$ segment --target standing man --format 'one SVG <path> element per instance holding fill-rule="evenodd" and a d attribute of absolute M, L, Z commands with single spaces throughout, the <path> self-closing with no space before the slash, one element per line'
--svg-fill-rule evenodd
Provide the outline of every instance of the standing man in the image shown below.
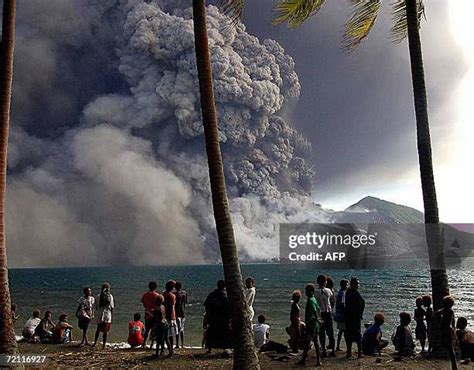
<path fill-rule="evenodd" d="M 330 289 L 326 287 L 327 281 L 327 277 L 324 275 L 319 275 L 317 278 L 318 287 L 315 292 L 315 297 L 321 312 L 321 319 L 323 320 L 323 324 L 319 333 L 320 340 L 323 351 L 322 352 L 322 356 L 323 358 L 327 357 L 326 347 L 325 342 L 326 333 L 329 339 L 329 347 L 331 351 L 329 355 L 331 357 L 335 357 L 335 343 L 333 326 L 332 311 L 331 302 L 334 298 L 333 293 Z"/>
<path fill-rule="evenodd" d="M 155 290 L 157 287 L 157 282 L 152 281 L 148 283 L 148 291 L 144 292 L 141 299 L 145 312 L 145 330 L 143 338 L 142 348 L 145 348 L 147 339 L 150 332 L 154 326 L 154 310 L 156 306 L 156 301 L 158 294 Z"/>
<path fill-rule="evenodd" d="M 106 344 L 108 333 L 110 329 L 112 321 L 112 313 L 115 307 L 113 295 L 110 292 L 111 287 L 109 283 L 104 282 L 101 288 L 101 292 L 96 301 L 97 311 L 97 328 L 93 345 L 95 348 L 101 331 L 103 334 L 103 342 L 102 349 L 104 349 Z"/>
<path fill-rule="evenodd" d="M 169 339 L 170 347 L 170 351 L 169 356 L 173 356 L 174 338 L 177 334 L 176 313 L 175 309 L 176 301 L 176 296 L 172 291 L 177 283 L 173 280 L 171 280 L 166 283 L 165 287 L 165 291 L 163 292 L 165 313 L 166 320 L 168 324 L 168 333 L 167 335 Z"/>
<path fill-rule="evenodd" d="M 176 301 L 175 308 L 177 327 L 178 332 L 176 335 L 176 348 L 179 348 L 179 338 L 181 338 L 182 348 L 184 348 L 184 338 L 185 320 L 185 316 L 186 306 L 188 302 L 188 296 L 186 291 L 182 287 L 182 282 L 177 281 L 175 285 L 175 291 Z"/>
<path fill-rule="evenodd" d="M 90 287 L 86 287 L 82 290 L 84 295 L 78 300 L 78 306 L 76 312 L 76 316 L 78 319 L 78 326 L 82 331 L 82 340 L 80 345 L 89 345 L 88 340 L 87 333 L 89 325 L 91 321 L 94 316 L 94 311 L 95 299 L 92 295 L 92 291 Z"/>
<path fill-rule="evenodd" d="M 359 280 L 355 277 L 353 277 L 350 282 L 350 287 L 347 289 L 345 297 L 345 308 L 344 312 L 345 316 L 345 339 L 347 347 L 347 353 L 346 357 L 349 358 L 352 356 L 352 343 L 354 342 L 357 344 L 358 358 L 362 358 L 362 346 L 361 325 L 361 321 L 363 318 L 363 314 L 365 307 L 365 302 L 358 290 L 359 288 Z"/>

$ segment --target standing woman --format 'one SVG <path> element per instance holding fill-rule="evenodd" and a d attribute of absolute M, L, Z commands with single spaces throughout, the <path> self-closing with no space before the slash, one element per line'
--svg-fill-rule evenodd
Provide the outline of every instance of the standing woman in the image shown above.
<path fill-rule="evenodd" d="M 90 287 L 85 287 L 83 290 L 84 295 L 78 301 L 78 307 L 76 311 L 76 315 L 78 318 L 78 327 L 82 330 L 83 334 L 82 339 L 80 345 L 89 345 L 87 334 L 88 328 L 91 321 L 94 316 L 94 309 L 95 299 L 92 295 L 92 291 Z"/>
<path fill-rule="evenodd" d="M 246 286 L 245 293 L 246 302 L 250 312 L 250 320 L 253 321 L 254 315 L 254 311 L 253 306 L 256 294 L 255 281 L 253 277 L 247 277 L 245 281 Z"/>
<path fill-rule="evenodd" d="M 102 349 L 104 349 L 106 344 L 107 339 L 107 335 L 110 329 L 112 320 L 112 313 L 114 309 L 114 300 L 112 295 L 110 292 L 111 287 L 109 283 L 105 282 L 102 284 L 100 296 L 99 294 L 96 304 L 97 310 L 97 329 L 95 335 L 95 339 L 93 345 L 95 348 L 101 331 L 103 334 L 103 344 Z"/>

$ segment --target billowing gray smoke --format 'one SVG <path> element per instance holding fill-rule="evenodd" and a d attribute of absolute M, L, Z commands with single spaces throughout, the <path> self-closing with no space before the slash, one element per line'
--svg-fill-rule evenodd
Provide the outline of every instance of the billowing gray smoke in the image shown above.
<path fill-rule="evenodd" d="M 168 2 L 128 1 L 92 2 L 88 4 L 94 11 L 87 29 L 95 29 L 105 21 L 110 24 L 100 33 L 99 41 L 113 41 L 116 50 L 110 63 L 120 81 L 114 91 L 95 97 L 85 105 L 75 122 L 64 123 L 61 135 L 41 135 L 25 125 L 13 129 L 10 147 L 8 202 L 8 241 L 10 264 L 16 266 L 43 265 L 160 264 L 196 263 L 214 260 L 218 257 L 214 223 L 210 206 L 209 186 L 195 64 L 191 9 Z M 215 6 L 208 9 L 208 24 L 221 140 L 232 212 L 238 243 L 244 258 L 267 258 L 277 255 L 278 222 L 324 220 L 327 214 L 307 198 L 314 174 L 306 162 L 312 146 L 283 117 L 299 97 L 300 88 L 293 61 L 274 40 L 261 41 L 247 33 L 242 25 L 233 30 Z M 112 57 L 110 52 L 100 50 L 97 65 L 104 69 L 104 59 Z M 93 32 L 80 45 L 95 45 Z M 51 127 L 61 127 L 61 122 L 53 122 Z M 54 115 L 48 112 L 49 120 L 55 120 Z M 97 76 L 101 71 L 90 71 Z"/>

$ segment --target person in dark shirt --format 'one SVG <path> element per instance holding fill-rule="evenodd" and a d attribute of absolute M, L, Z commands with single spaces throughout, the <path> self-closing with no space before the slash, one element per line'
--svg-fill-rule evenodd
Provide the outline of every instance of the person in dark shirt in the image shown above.
<path fill-rule="evenodd" d="M 179 340 L 181 337 L 181 343 L 183 349 L 184 347 L 184 335 L 185 323 L 186 317 L 185 319 L 186 306 L 188 302 L 188 295 L 186 291 L 182 287 L 182 282 L 177 281 L 175 285 L 175 292 L 176 300 L 175 307 L 177 327 L 176 342 L 176 348 L 179 348 Z"/>
<path fill-rule="evenodd" d="M 454 298 L 450 296 L 444 296 L 442 303 L 442 308 L 435 313 L 435 319 L 439 319 L 441 324 L 442 339 L 442 343 L 444 348 L 447 352 L 449 356 L 453 370 L 457 369 L 456 358 L 454 347 L 455 331 L 455 320 L 454 311 L 451 309 L 454 305 Z"/>
<path fill-rule="evenodd" d="M 421 349 L 421 355 L 425 355 L 425 346 L 427 335 L 427 329 L 425 321 L 426 313 L 425 309 L 423 307 L 423 298 L 419 296 L 416 300 L 416 308 L 414 312 L 414 318 L 416 322 L 416 326 L 415 331 L 416 339 L 420 341 Z"/>
<path fill-rule="evenodd" d="M 432 352 L 433 344 L 433 328 L 434 312 L 432 306 L 431 308 L 432 300 L 432 299 L 430 295 L 426 295 L 422 297 L 423 302 L 423 306 L 425 310 L 425 315 L 427 330 L 428 348 L 428 352 L 429 356 Z"/>
<path fill-rule="evenodd" d="M 359 281 L 357 278 L 353 277 L 350 282 L 350 286 L 347 290 L 345 296 L 345 308 L 344 312 L 345 324 L 345 339 L 347 346 L 347 353 L 346 357 L 349 358 L 352 356 L 352 343 L 357 343 L 358 358 L 362 358 L 362 346 L 361 325 L 361 321 L 363 318 L 363 314 L 365 307 L 365 302 L 358 290 L 359 288 Z"/>
<path fill-rule="evenodd" d="M 207 327 L 206 342 L 207 352 L 211 353 L 213 348 L 228 349 L 232 347 L 231 332 L 231 315 L 230 306 L 225 289 L 225 283 L 222 279 L 217 282 L 217 288 L 207 296 L 204 305 L 206 312 L 206 323 Z"/>
<path fill-rule="evenodd" d="M 459 317 L 456 324 L 456 334 L 458 343 L 460 348 L 461 356 L 461 364 L 469 364 L 470 361 L 474 361 L 474 332 L 467 329 L 468 323 L 467 318 L 463 317 Z"/>
<path fill-rule="evenodd" d="M 340 289 L 337 295 L 335 306 L 335 319 L 338 331 L 337 344 L 336 351 L 340 351 L 340 344 L 343 336 L 345 332 L 345 320 L 344 316 L 345 306 L 345 295 L 350 281 L 344 279 L 340 281 Z"/>
<path fill-rule="evenodd" d="M 376 313 L 374 317 L 374 324 L 370 325 L 364 334 L 362 340 L 362 346 L 364 355 L 370 355 L 381 354 L 382 349 L 388 345 L 388 341 L 383 339 L 382 338 L 382 332 L 381 327 L 384 323 L 385 319 L 383 313 Z"/>
<path fill-rule="evenodd" d="M 290 313 L 290 325 L 287 329 L 287 332 L 290 337 L 289 341 L 290 347 L 293 353 L 298 353 L 299 346 L 300 342 L 301 332 L 301 310 L 299 304 L 301 297 L 301 293 L 299 290 L 295 290 L 292 295 L 292 301 Z"/>

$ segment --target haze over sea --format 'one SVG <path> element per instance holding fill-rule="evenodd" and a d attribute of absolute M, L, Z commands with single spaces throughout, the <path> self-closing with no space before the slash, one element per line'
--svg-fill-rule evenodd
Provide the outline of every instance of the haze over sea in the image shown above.
<path fill-rule="evenodd" d="M 54 322 L 63 311 L 69 315 L 69 321 L 77 328 L 77 320 L 75 316 L 76 304 L 84 286 L 92 286 L 94 295 L 99 293 L 101 283 L 107 281 L 111 283 L 116 305 L 110 337 L 110 342 L 125 342 L 127 337 L 127 324 L 132 318 L 135 311 L 144 314 L 140 299 L 149 281 L 156 280 L 161 290 L 168 279 L 175 279 L 181 281 L 189 295 L 189 305 L 187 311 L 186 344 L 192 346 L 200 346 L 202 333 L 202 318 L 204 311 L 203 303 L 208 293 L 214 289 L 216 281 L 223 277 L 222 265 L 198 265 L 200 266 L 126 267 L 55 268 L 10 269 L 10 286 L 13 300 L 18 306 L 19 319 L 16 323 L 16 334 L 20 335 L 23 324 L 29 317 L 34 309 L 39 308 L 43 312 L 49 309 L 53 312 Z M 306 283 L 315 281 L 318 274 L 326 273 L 334 278 L 338 289 L 339 279 L 357 276 L 361 282 L 360 291 L 366 301 L 364 322 L 371 321 L 375 312 L 385 312 L 386 322 L 383 328 L 385 337 L 389 338 L 398 322 L 398 314 L 401 310 L 413 313 L 415 297 L 430 292 L 429 270 L 416 263 L 402 264 L 397 268 L 374 270 L 340 270 L 322 271 L 317 265 L 311 264 L 302 265 L 290 264 L 243 264 L 242 269 L 244 277 L 253 276 L 256 280 L 257 293 L 254 307 L 257 316 L 264 313 L 271 328 L 271 339 L 286 343 L 287 336 L 284 330 L 289 322 L 290 299 L 292 291 L 297 288 L 303 290 Z M 472 260 L 464 262 L 463 268 L 448 270 L 452 293 L 456 300 L 455 311 L 457 317 L 466 315 L 472 328 L 474 320 L 474 264 Z M 95 325 L 91 325 L 90 339 L 95 331 Z M 75 329 L 75 339 L 79 339 L 79 331 Z M 304 299 L 301 305 L 304 308 Z"/>

